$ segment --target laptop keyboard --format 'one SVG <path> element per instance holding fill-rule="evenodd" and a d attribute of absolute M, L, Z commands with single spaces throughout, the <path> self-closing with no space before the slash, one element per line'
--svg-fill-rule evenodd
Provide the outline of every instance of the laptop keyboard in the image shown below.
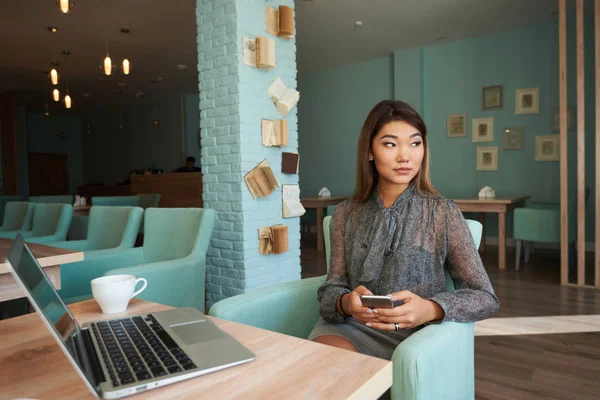
<path fill-rule="evenodd" d="M 95 323 L 90 324 L 101 351 L 101 355 L 108 370 L 113 386 L 117 387 L 147 380 L 196 368 L 196 366 L 150 313 L 145 318 L 138 316 L 134 317 Z"/>

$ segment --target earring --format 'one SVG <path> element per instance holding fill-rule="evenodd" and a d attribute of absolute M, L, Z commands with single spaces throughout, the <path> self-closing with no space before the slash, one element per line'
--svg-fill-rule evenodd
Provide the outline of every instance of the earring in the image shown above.
<path fill-rule="evenodd" d="M 371 155 L 369 155 L 369 161 L 373 161 L 374 159 L 375 158 Z"/>

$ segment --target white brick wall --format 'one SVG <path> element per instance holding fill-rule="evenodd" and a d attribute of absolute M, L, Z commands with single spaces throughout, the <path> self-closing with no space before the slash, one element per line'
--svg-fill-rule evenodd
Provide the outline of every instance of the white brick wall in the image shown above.
<path fill-rule="evenodd" d="M 268 71 L 252 68 L 242 64 L 242 36 L 268 35 L 265 30 L 264 6 L 276 7 L 282 5 L 294 6 L 293 0 L 270 1 L 258 0 L 197 0 L 198 56 L 202 150 L 201 163 L 204 174 L 204 207 L 217 210 L 217 219 L 207 260 L 207 306 L 221 299 L 253 289 L 288 280 L 300 279 L 299 247 L 300 237 L 299 218 L 282 219 L 281 188 L 266 198 L 253 200 L 242 177 L 261 160 L 267 158 L 281 184 L 298 184 L 298 176 L 281 174 L 281 151 L 297 152 L 297 117 L 295 108 L 286 118 L 289 122 L 289 146 L 282 148 L 265 148 L 261 143 L 261 118 L 280 119 L 280 115 L 267 95 L 267 88 L 278 75 L 288 87 L 296 88 L 296 42 L 275 37 L 277 68 Z M 258 254 L 258 228 L 281 223 L 289 226 L 290 250 L 285 254 L 262 256 Z"/>

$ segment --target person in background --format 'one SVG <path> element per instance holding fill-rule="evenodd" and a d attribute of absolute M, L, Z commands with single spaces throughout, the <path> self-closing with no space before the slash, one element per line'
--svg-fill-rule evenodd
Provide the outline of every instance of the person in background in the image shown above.
<path fill-rule="evenodd" d="M 186 159 L 186 165 L 182 167 L 176 169 L 174 172 L 201 172 L 201 168 L 195 166 L 195 157 L 189 155 Z"/>

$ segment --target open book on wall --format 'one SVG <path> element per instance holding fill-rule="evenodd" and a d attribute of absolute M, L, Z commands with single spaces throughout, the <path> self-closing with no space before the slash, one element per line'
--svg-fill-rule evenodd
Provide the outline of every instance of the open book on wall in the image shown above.
<path fill-rule="evenodd" d="M 289 250 L 288 227 L 285 225 L 276 225 L 260 228 L 259 229 L 259 254 L 263 255 L 266 254 L 281 254 Z"/>
<path fill-rule="evenodd" d="M 244 64 L 254 67 L 265 69 L 273 68 L 276 66 L 275 59 L 275 44 L 274 40 L 263 36 L 259 36 L 254 39 L 243 37 L 243 60 Z"/>
<path fill-rule="evenodd" d="M 267 147 L 271 147 L 276 146 L 280 147 L 287 146 L 288 142 L 288 120 L 270 120 L 262 119 L 262 144 Z"/>
<path fill-rule="evenodd" d="M 283 82 L 280 77 L 277 77 L 268 88 L 268 92 L 271 99 L 275 104 L 278 110 L 283 117 L 287 116 L 290 111 L 296 106 L 299 100 L 300 94 L 299 92 L 293 89 L 287 88 Z"/>
<path fill-rule="evenodd" d="M 285 6 L 280 6 L 277 8 L 271 8 L 265 5 L 266 31 L 271 34 L 277 36 L 287 39 L 292 39 L 294 36 L 295 27 L 294 18 L 294 12 L 292 8 Z"/>
<path fill-rule="evenodd" d="M 291 153 L 283 152 L 282 155 L 282 173 L 291 174 L 298 174 L 299 170 L 299 154 L 295 153 Z"/>
<path fill-rule="evenodd" d="M 280 184 L 269 165 L 266 159 L 265 159 L 243 177 L 250 192 L 254 199 L 265 197 L 269 195 L 277 189 L 280 185 Z"/>
<path fill-rule="evenodd" d="M 305 214 L 306 211 L 302 205 L 300 201 L 300 192 L 299 185 L 283 185 L 282 190 L 283 216 L 285 218 L 299 217 Z"/>

